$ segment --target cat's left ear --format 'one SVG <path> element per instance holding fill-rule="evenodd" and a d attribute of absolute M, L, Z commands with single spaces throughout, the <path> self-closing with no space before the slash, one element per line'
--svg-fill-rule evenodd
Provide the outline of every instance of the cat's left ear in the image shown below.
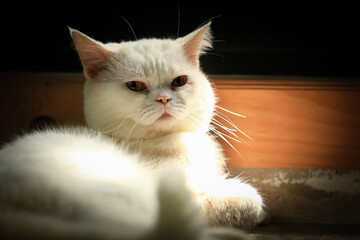
<path fill-rule="evenodd" d="M 195 66 L 199 67 L 199 57 L 208 50 L 212 48 L 212 35 L 210 29 L 211 22 L 208 22 L 208 23 L 192 32 L 189 34 L 181 38 L 179 38 L 176 40 L 183 44 L 183 49 L 189 61 L 195 65 Z"/>
<path fill-rule="evenodd" d="M 101 71 L 105 69 L 111 57 L 111 51 L 107 50 L 102 43 L 92 39 L 79 31 L 69 27 L 70 33 L 72 37 L 79 55 L 84 69 L 84 73 L 91 78 L 95 78 Z"/>

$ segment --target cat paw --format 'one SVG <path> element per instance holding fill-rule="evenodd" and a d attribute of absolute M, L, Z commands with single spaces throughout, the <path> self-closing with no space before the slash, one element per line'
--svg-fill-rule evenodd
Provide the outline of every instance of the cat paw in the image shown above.
<path fill-rule="evenodd" d="M 210 225 L 217 226 L 236 226 L 248 229 L 259 223 L 265 218 L 265 214 L 263 210 L 263 201 L 261 195 L 250 184 L 243 183 L 236 179 L 227 179 L 217 184 L 212 186 L 200 195 L 200 203 L 203 210 L 204 214 L 208 220 Z"/>

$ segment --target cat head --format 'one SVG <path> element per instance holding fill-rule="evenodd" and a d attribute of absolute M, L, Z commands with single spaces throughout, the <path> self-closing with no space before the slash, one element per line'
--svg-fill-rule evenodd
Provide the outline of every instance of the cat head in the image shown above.
<path fill-rule="evenodd" d="M 202 27 L 183 37 L 175 39 L 145 39 L 127 42 L 105 44 L 95 40 L 74 29 L 69 29 L 82 63 L 86 80 L 84 91 L 84 102 L 85 118 L 89 126 L 94 129 L 108 134 L 120 139 L 134 139 L 145 138 L 184 131 L 207 131 L 212 117 L 215 101 L 214 92 L 209 81 L 201 70 L 199 62 L 199 56 L 212 46 L 211 41 L 210 22 Z"/>

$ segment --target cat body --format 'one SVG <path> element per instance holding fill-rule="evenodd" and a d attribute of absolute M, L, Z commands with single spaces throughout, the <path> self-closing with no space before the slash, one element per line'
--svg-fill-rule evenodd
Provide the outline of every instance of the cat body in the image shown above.
<path fill-rule="evenodd" d="M 1 164 L 0 171 L 0 204 L 1 209 L 0 222 L 0 231 L 2 238 L 7 239 L 40 238 L 49 239 L 164 239 L 160 236 L 164 231 L 154 229 L 163 229 L 172 232 L 174 239 L 201 239 L 203 233 L 199 232 L 205 225 L 184 183 L 182 175 L 174 168 L 168 167 L 158 172 L 149 171 L 141 161 L 141 156 L 131 153 L 117 144 L 111 139 L 85 128 L 66 128 L 62 129 L 37 132 L 19 139 L 5 147 L 0 153 Z M 177 208 L 165 204 L 167 200 L 175 204 Z M 175 212 L 180 211 L 183 216 Z M 183 224 L 188 221 L 188 225 Z"/>
<path fill-rule="evenodd" d="M 8 235 L 17 237 L 15 227 L 31 235 L 65 239 L 70 236 L 82 238 L 91 236 L 95 239 L 210 239 L 206 226 L 230 226 L 251 227 L 260 221 L 263 213 L 263 201 L 256 189 L 238 179 L 228 179 L 222 148 L 208 132 L 216 102 L 214 89 L 199 66 L 199 56 L 211 47 L 210 22 L 184 37 L 176 39 L 147 39 L 130 42 L 104 44 L 92 39 L 76 30 L 69 29 L 83 65 L 86 79 L 84 90 L 84 111 L 88 129 L 69 128 L 35 133 L 11 143 L 0 151 L 0 206 L 5 214 L 0 215 L 0 221 Z"/>

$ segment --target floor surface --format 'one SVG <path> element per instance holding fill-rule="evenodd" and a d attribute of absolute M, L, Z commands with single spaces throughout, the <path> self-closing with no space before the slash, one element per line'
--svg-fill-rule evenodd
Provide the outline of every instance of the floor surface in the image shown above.
<path fill-rule="evenodd" d="M 266 225 L 259 226 L 254 229 L 250 232 L 250 236 L 255 240 L 313 240 L 317 239 L 324 240 L 360 240 L 360 225 L 330 225 L 308 224 L 270 224 Z"/>

